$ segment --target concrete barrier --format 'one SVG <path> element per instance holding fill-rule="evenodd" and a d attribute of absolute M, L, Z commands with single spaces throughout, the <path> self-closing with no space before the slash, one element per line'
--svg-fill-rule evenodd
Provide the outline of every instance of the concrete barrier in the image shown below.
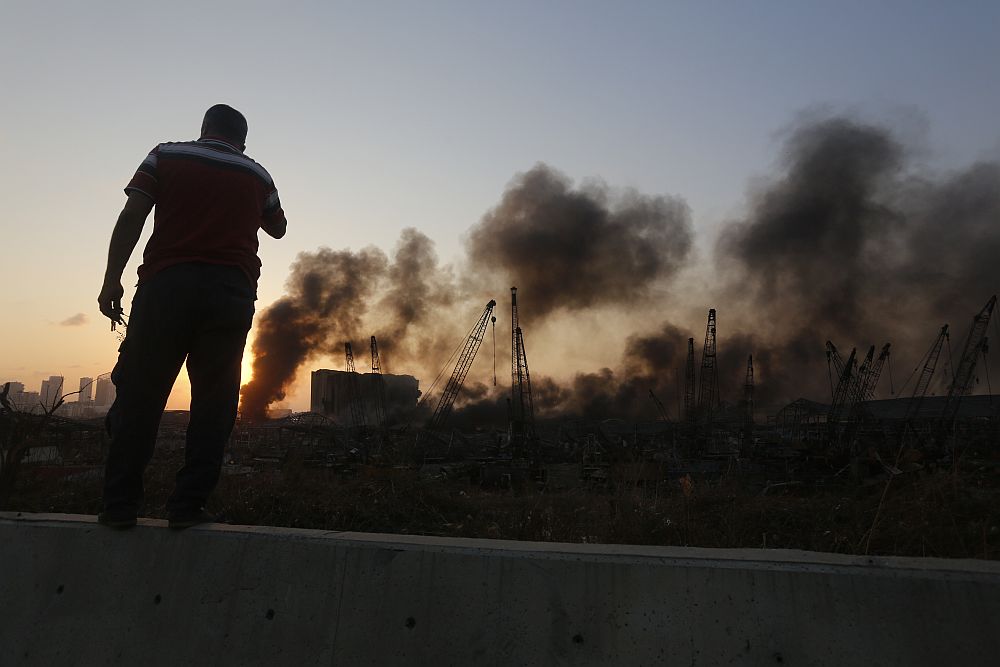
<path fill-rule="evenodd" d="M 397 665 L 997 665 L 1000 660 L 1000 564 L 976 561 L 854 557 L 780 550 L 737 550 L 532 543 L 219 525 L 174 533 L 160 521 L 144 520 L 132 531 L 116 532 L 97 525 L 93 516 L 0 513 L 0 665 Z"/>

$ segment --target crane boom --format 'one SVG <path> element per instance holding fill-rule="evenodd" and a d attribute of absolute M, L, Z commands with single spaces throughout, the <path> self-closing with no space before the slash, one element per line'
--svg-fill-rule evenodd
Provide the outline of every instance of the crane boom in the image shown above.
<path fill-rule="evenodd" d="M 525 439 L 534 439 L 535 435 L 534 423 L 533 404 L 531 392 L 530 379 L 522 329 L 519 325 L 519 313 L 517 301 L 517 287 L 511 287 L 512 343 L 512 373 L 511 396 L 511 434 L 519 441 Z"/>
<path fill-rule="evenodd" d="M 717 338 L 716 309 L 709 309 L 705 341 L 703 349 L 698 404 L 698 408 L 703 411 L 707 421 L 711 422 L 711 414 L 718 405 L 719 401 L 718 373 L 716 353 L 717 349 Z"/>
<path fill-rule="evenodd" d="M 966 340 L 956 373 L 950 386 L 941 418 L 941 424 L 942 430 L 949 430 L 955 421 L 962 397 L 971 393 L 974 375 L 979 356 L 983 352 L 986 342 L 986 332 L 997 298 L 994 294 L 980 312 L 973 318 L 973 322 Z"/>
<path fill-rule="evenodd" d="M 352 422 L 353 426 L 362 431 L 367 427 L 366 419 L 360 391 L 359 375 L 356 371 L 351 343 L 345 342 L 346 365 L 348 374 L 349 390 L 350 393 L 349 398 Z"/>
<path fill-rule="evenodd" d="M 467 374 L 482 343 L 491 314 L 496 304 L 496 300 L 490 300 L 478 322 L 474 326 L 467 337 L 455 368 L 444 390 L 428 425 L 431 429 L 438 429 L 443 427 L 451 413 L 454 402 L 463 385 Z"/>
<path fill-rule="evenodd" d="M 874 393 L 879 381 L 885 361 L 889 358 L 891 343 L 886 343 L 881 350 L 879 355 L 866 377 L 861 390 L 860 401 L 868 401 L 874 399 Z"/>
<path fill-rule="evenodd" d="M 935 373 L 937 364 L 942 350 L 944 341 L 949 338 L 948 325 L 944 324 L 937 337 L 925 357 L 925 362 L 910 399 L 904 419 L 904 426 L 918 416 L 921 404 L 926 394 L 932 379 Z"/>
<path fill-rule="evenodd" d="M 653 391 L 652 389 L 649 389 L 649 395 L 656 407 L 660 417 L 661 421 L 666 422 L 670 421 L 665 408 L 663 404 Z"/>
<path fill-rule="evenodd" d="M 837 349 L 829 339 L 826 343 L 826 353 L 828 364 L 828 370 L 831 365 L 836 374 L 838 381 L 843 374 L 844 368 L 844 362 Z M 832 373 L 831 375 L 831 402 L 836 392 L 832 380 Z"/>
<path fill-rule="evenodd" d="M 377 345 L 376 337 L 372 335 L 370 340 L 371 352 L 371 362 L 373 379 L 375 384 L 374 389 L 374 408 L 376 423 L 379 428 L 384 428 L 387 422 L 386 405 L 386 394 L 385 381 L 382 375 L 380 357 Z"/>
<path fill-rule="evenodd" d="M 828 422 L 831 428 L 835 429 L 842 416 L 844 406 L 847 402 L 849 392 L 853 383 L 853 379 L 855 375 L 856 359 L 856 347 L 852 351 L 840 375 L 838 383 L 835 389 L 833 398 L 828 415 Z"/>
<path fill-rule="evenodd" d="M 688 342 L 687 357 L 685 369 L 684 412 L 684 419 L 690 421 L 694 419 L 696 407 L 695 400 L 696 380 L 694 354 L 694 338 L 689 338 Z"/>

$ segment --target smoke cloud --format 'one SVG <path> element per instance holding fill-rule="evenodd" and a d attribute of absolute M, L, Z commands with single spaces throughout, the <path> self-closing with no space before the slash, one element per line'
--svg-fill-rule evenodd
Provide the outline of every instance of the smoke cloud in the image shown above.
<path fill-rule="evenodd" d="M 717 245 L 717 262 L 734 267 L 724 291 L 729 302 L 743 305 L 743 341 L 754 344 L 755 359 L 763 370 L 761 386 L 773 405 L 802 395 L 824 400 L 830 397 L 823 342 L 831 338 L 845 353 L 852 347 L 892 341 L 899 369 L 914 365 L 945 321 L 962 337 L 974 315 L 997 289 L 1000 266 L 994 259 L 1000 248 L 1000 164 L 984 163 L 944 177 L 921 175 L 907 148 L 886 128 L 845 117 L 834 117 L 803 124 L 793 130 L 784 148 L 782 173 L 752 197 L 748 216 L 727 226 Z"/>
<path fill-rule="evenodd" d="M 542 318 L 558 309 L 580 310 L 608 304 L 634 304 L 645 296 L 653 283 L 671 278 L 686 260 L 693 244 L 690 213 L 685 201 L 674 197 L 649 197 L 634 191 L 614 194 L 603 183 L 575 189 L 567 178 L 541 163 L 529 171 L 515 177 L 496 206 L 469 233 L 467 249 L 470 262 L 494 284 L 516 285 L 531 297 L 532 316 Z"/>

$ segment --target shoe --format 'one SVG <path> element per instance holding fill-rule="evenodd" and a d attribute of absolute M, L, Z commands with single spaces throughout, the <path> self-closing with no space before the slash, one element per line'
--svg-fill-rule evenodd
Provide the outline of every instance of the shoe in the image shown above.
<path fill-rule="evenodd" d="M 107 527 L 118 530 L 124 530 L 134 527 L 137 523 L 137 517 L 133 514 L 118 514 L 105 511 L 99 514 L 97 518 L 98 523 Z"/>
<path fill-rule="evenodd" d="M 180 530 L 203 524 L 217 522 L 217 517 L 203 509 L 193 513 L 171 513 L 168 517 L 168 525 L 170 529 Z"/>

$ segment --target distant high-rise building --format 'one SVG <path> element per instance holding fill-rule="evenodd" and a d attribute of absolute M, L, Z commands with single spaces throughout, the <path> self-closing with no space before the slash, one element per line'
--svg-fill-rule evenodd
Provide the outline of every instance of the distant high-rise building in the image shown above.
<path fill-rule="evenodd" d="M 40 396 L 39 392 L 26 392 L 21 392 L 18 403 L 16 405 L 19 409 L 25 412 L 34 413 L 40 411 Z"/>
<path fill-rule="evenodd" d="M 42 402 L 47 408 L 51 408 L 63 394 L 64 377 L 60 376 L 50 376 L 48 380 L 43 381 L 40 393 L 40 397 Z"/>
<path fill-rule="evenodd" d="M 0 384 L 0 390 L 1 392 L 4 385 L 8 385 L 8 399 L 13 407 L 20 408 L 24 398 L 24 383 L 13 381 L 8 381 Z"/>
<path fill-rule="evenodd" d="M 110 407 L 114 401 L 116 394 L 115 387 L 109 375 L 106 374 L 97 378 L 96 383 L 95 407 Z"/>
<path fill-rule="evenodd" d="M 6 381 L 0 384 L 0 389 L 5 384 L 9 384 L 9 396 L 12 396 L 16 394 L 20 394 L 24 392 L 24 384 L 20 382 L 12 381 Z"/>
<path fill-rule="evenodd" d="M 88 403 L 92 400 L 93 392 L 93 378 L 87 377 L 80 378 L 80 383 L 79 387 L 80 391 L 78 395 L 78 402 L 83 403 Z"/>

